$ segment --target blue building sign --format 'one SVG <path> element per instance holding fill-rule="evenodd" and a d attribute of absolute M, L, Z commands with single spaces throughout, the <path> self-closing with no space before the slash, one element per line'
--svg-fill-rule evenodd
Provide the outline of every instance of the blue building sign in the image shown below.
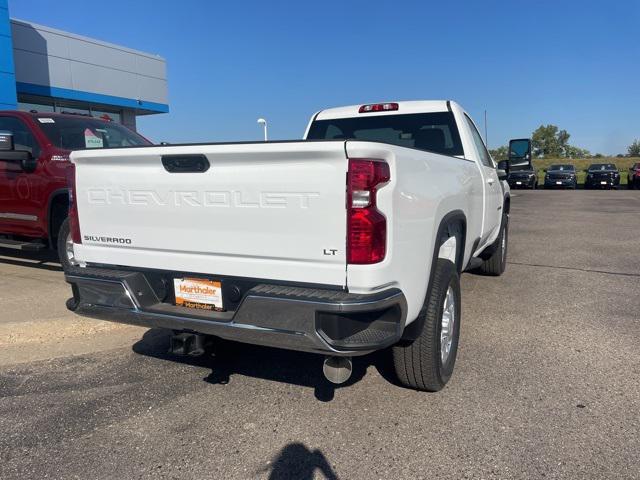
<path fill-rule="evenodd" d="M 13 59 L 13 52 L 11 28 L 10 24 L 8 8 L 8 0 L 0 0 L 0 110 L 5 109 L 15 109 L 17 105 L 16 86 L 15 73 Z"/>

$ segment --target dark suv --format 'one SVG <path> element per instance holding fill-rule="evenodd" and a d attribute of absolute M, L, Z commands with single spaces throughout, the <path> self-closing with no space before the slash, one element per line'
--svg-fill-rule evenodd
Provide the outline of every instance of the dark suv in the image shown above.
<path fill-rule="evenodd" d="M 558 164 L 552 165 L 545 171 L 544 187 L 545 189 L 558 188 L 568 188 L 575 189 L 577 186 L 577 173 L 574 165 L 566 164 Z"/>
<path fill-rule="evenodd" d="M 627 177 L 628 179 L 628 189 L 640 189 L 640 162 L 639 162 L 630 167 L 629 172 Z"/>
<path fill-rule="evenodd" d="M 507 181 L 511 188 L 523 188 L 536 189 L 538 182 L 538 177 L 533 167 L 529 166 L 518 169 L 516 167 L 512 167 L 508 174 Z"/>
<path fill-rule="evenodd" d="M 586 171 L 587 174 L 584 182 L 585 189 L 602 188 L 607 189 L 618 188 L 620 184 L 620 174 L 615 164 L 608 163 L 606 164 L 592 164 Z"/>

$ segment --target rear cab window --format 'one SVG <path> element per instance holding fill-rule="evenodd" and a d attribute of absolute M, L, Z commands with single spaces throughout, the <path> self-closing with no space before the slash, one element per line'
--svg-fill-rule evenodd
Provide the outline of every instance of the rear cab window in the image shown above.
<path fill-rule="evenodd" d="M 67 150 L 76 150 L 90 148 L 106 148 L 151 145 L 148 140 L 134 132 L 116 123 L 107 122 L 81 116 L 74 117 L 37 115 L 34 119 L 51 143 L 56 147 Z"/>
<path fill-rule="evenodd" d="M 350 139 L 380 142 L 452 156 L 463 156 L 464 153 L 457 125 L 452 112 L 434 112 L 428 113 L 365 116 L 322 120 L 317 120 L 312 123 L 307 136 L 307 140 L 337 140 Z"/>
<path fill-rule="evenodd" d="M 477 129 L 475 125 L 468 115 L 465 114 L 465 119 L 467 123 L 468 128 L 471 134 L 477 153 L 482 164 L 487 167 L 491 168 L 495 168 L 495 166 L 482 138 Z"/>

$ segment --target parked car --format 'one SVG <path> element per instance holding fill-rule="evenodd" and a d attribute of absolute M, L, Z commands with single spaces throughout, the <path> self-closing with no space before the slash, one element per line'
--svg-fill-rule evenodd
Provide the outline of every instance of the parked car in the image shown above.
<path fill-rule="evenodd" d="M 627 175 L 627 184 L 629 189 L 640 188 L 640 162 L 639 162 L 630 167 L 629 172 Z"/>
<path fill-rule="evenodd" d="M 602 164 L 591 164 L 585 172 L 587 173 L 584 184 L 585 189 L 602 188 L 610 189 L 613 188 L 618 188 L 620 184 L 620 174 L 616 166 L 610 163 Z"/>
<path fill-rule="evenodd" d="M 27 251 L 37 251 L 49 247 L 56 248 L 59 233 L 68 212 L 69 198 L 66 176 L 71 165 L 69 155 L 72 150 L 83 148 L 98 148 L 143 145 L 150 145 L 149 141 L 136 133 L 118 124 L 85 116 L 48 113 L 31 113 L 15 111 L 0 111 L 0 135 L 3 140 L 0 144 L 0 220 L 0 248 L 9 248 Z"/>
<path fill-rule="evenodd" d="M 516 168 L 512 167 L 509 172 L 507 179 L 508 183 L 510 187 L 515 189 L 519 188 L 523 188 L 536 189 L 538 182 L 538 176 L 534 168 L 532 167 L 526 167 L 522 169 L 517 170 Z"/>
<path fill-rule="evenodd" d="M 563 188 L 568 188 L 577 189 L 577 173 L 574 165 L 566 164 L 554 164 L 545 170 L 544 189 Z"/>
<path fill-rule="evenodd" d="M 74 288 L 68 307 L 79 315 L 174 330 L 173 352 L 200 354 L 208 336 L 323 354 L 325 376 L 338 384 L 349 377 L 352 356 L 391 347 L 398 381 L 411 388 L 432 391 L 440 390 L 452 376 L 459 339 L 461 312 L 459 274 L 475 268 L 489 275 L 502 275 L 506 265 L 510 200 L 509 188 L 501 183 L 507 172 L 497 170 L 474 123 L 457 103 L 445 101 L 415 101 L 350 106 L 328 109 L 313 115 L 303 141 L 156 146 L 143 148 L 76 151 L 70 156 L 75 167 L 74 196 L 69 222 L 76 267 L 67 268 L 66 279 Z"/>

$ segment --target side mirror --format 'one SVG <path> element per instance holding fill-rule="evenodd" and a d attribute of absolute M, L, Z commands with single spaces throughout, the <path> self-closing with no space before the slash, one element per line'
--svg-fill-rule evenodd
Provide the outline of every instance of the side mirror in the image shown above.
<path fill-rule="evenodd" d="M 500 170 L 508 171 L 508 161 L 506 160 L 500 160 L 497 165 L 497 169 Z"/>
<path fill-rule="evenodd" d="M 18 164 L 23 171 L 27 173 L 31 173 L 36 169 L 37 165 L 37 158 L 34 158 L 30 152 L 21 150 L 15 150 L 11 151 L 0 151 L 0 161 L 11 163 Z"/>
<path fill-rule="evenodd" d="M 506 180 L 508 176 L 508 172 L 506 170 L 498 168 L 496 171 L 499 179 L 501 181 Z"/>
<path fill-rule="evenodd" d="M 22 169 L 25 173 L 31 173 L 35 171 L 37 167 L 37 158 L 33 157 L 32 153 L 24 151 L 26 152 L 20 152 L 26 154 L 20 161 L 20 165 Z"/>
<path fill-rule="evenodd" d="M 512 164 L 517 163 L 522 163 L 523 161 L 527 164 L 531 162 L 532 147 L 532 143 L 530 139 L 513 139 L 509 141 L 509 160 Z"/>
<path fill-rule="evenodd" d="M 3 131 L 0 134 L 0 161 L 6 161 L 4 162 L 19 164 L 22 170 L 27 173 L 33 172 L 37 166 L 37 158 L 34 158 L 30 152 L 22 150 L 15 150 L 13 135 L 11 132 Z"/>
<path fill-rule="evenodd" d="M 11 151 L 15 150 L 14 144 L 13 133 L 6 131 L 0 131 L 0 152 Z"/>

